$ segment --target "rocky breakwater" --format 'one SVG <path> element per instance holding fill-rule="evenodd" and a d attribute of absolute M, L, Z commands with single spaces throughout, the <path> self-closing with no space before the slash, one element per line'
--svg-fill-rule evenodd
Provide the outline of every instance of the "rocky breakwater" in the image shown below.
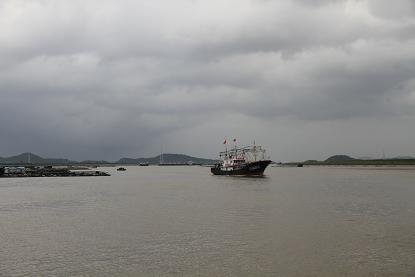
<path fill-rule="evenodd" d="M 67 167 L 37 166 L 7 166 L 3 167 L 0 167 L 0 178 L 5 178 L 10 177 L 8 178 L 29 177 L 81 177 L 104 176 L 110 176 L 110 174 L 101 171 L 85 170 L 71 170 Z"/>

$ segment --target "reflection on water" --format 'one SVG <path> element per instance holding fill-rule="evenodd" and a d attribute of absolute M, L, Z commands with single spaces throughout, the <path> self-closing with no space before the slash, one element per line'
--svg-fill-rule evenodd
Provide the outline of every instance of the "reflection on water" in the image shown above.
<path fill-rule="evenodd" d="M 394 171 L 330 168 L 268 168 L 266 178 L 247 178 L 210 175 L 208 167 L 151 167 L 128 167 L 126 172 L 119 172 L 109 167 L 112 177 L 71 178 L 0 179 L 0 275 L 66 275 L 183 276 L 415 276 L 415 171 Z"/>

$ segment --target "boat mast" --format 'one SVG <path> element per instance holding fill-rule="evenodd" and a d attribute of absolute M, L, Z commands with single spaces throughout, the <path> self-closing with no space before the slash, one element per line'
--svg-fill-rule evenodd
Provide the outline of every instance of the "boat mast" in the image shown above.
<path fill-rule="evenodd" d="M 237 158 L 237 151 L 236 142 L 236 138 L 233 139 L 234 145 L 234 153 L 235 157 L 233 158 Z"/>
<path fill-rule="evenodd" d="M 227 141 L 226 136 L 224 141 L 225 147 L 225 158 L 228 158 L 227 147 Z"/>

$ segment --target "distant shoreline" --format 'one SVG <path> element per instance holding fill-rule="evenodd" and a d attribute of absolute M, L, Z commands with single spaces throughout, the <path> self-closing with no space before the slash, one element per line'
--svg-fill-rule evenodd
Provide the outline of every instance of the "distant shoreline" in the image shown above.
<path fill-rule="evenodd" d="M 323 161 L 313 160 L 308 160 L 300 162 L 292 162 L 284 163 L 284 165 L 293 166 L 415 166 L 415 158 L 395 158 L 373 159 L 358 159 L 345 155 L 334 155 Z"/>
<path fill-rule="evenodd" d="M 303 167 L 312 167 L 316 168 L 320 167 L 329 168 L 337 169 L 335 168 L 350 169 L 355 169 L 376 170 L 415 170 L 415 166 L 414 164 L 404 165 L 382 164 L 384 165 L 364 165 L 360 164 L 350 165 L 344 165 L 316 164 L 303 164 Z M 280 166 L 273 166 L 276 167 L 282 167 L 280 168 L 289 167 L 297 167 L 297 164 L 293 164 L 289 163 L 291 164 L 284 164 Z"/>

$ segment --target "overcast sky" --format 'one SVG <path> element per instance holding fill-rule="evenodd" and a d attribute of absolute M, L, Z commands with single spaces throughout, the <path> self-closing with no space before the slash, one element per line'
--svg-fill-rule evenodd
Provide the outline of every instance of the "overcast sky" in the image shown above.
<path fill-rule="evenodd" d="M 214 158 L 221 149 L 224 137 L 237 139 L 240 144 L 249 144 L 254 140 L 268 149 L 272 159 L 276 161 L 323 159 L 335 154 L 381 157 L 383 150 L 387 156 L 415 155 L 415 1 L 409 0 L 172 0 L 0 0 L 0 157 L 31 151 L 45 157 L 116 160 L 122 157 L 156 156 L 162 151 Z"/>

